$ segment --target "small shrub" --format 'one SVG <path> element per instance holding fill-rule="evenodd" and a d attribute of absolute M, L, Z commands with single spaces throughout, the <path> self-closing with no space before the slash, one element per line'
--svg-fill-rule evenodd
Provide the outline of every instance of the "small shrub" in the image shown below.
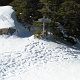
<path fill-rule="evenodd" d="M 53 37 L 55 40 L 59 40 L 59 37 L 55 35 L 53 35 Z"/>
<path fill-rule="evenodd" d="M 43 26 L 43 24 L 41 22 L 35 21 L 34 20 L 33 25 L 38 26 Z"/>
<path fill-rule="evenodd" d="M 41 38 L 42 30 L 36 30 L 34 34 L 34 38 Z"/>

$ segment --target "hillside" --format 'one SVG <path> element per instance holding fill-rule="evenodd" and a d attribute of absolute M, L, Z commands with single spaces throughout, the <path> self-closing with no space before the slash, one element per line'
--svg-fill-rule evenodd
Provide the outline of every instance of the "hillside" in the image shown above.
<path fill-rule="evenodd" d="M 0 14 L 3 14 L 4 17 L 5 15 L 4 13 L 8 14 L 9 16 L 7 20 L 5 18 L 0 17 L 1 22 L 0 23 L 0 27 L 6 26 L 7 25 L 12 27 L 15 26 L 18 31 L 18 34 L 17 32 L 13 35 L 12 36 L 2 35 L 0 37 L 0 80 L 79 80 L 80 78 L 80 74 L 79 76 L 80 70 L 80 50 L 76 48 L 76 49 L 69 47 L 71 46 L 65 46 L 67 45 L 56 42 L 46 41 L 48 40 L 34 39 L 34 38 L 33 34 L 27 30 L 26 31 L 18 21 L 17 23 L 16 17 L 14 13 L 14 11 L 11 6 L 7 6 L 2 8 L 6 9 L 6 10 L 1 10 L 2 6 L 1 8 L 0 6 Z M 10 16 L 13 14 L 15 16 Z M 15 23 L 10 23 L 13 21 Z M 11 22 L 7 21 L 10 20 Z M 6 24 L 5 21 L 5 19 L 6 20 Z M 8 11 L 7 8 L 9 9 Z"/>

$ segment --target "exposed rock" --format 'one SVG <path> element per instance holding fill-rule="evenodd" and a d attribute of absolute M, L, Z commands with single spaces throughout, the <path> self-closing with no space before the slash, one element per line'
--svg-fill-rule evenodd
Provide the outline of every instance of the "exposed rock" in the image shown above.
<path fill-rule="evenodd" d="M 9 28 L 2 28 L 4 29 L 0 29 L 0 35 L 5 34 L 6 35 L 11 34 L 12 35 L 16 30 L 17 29 Z"/>

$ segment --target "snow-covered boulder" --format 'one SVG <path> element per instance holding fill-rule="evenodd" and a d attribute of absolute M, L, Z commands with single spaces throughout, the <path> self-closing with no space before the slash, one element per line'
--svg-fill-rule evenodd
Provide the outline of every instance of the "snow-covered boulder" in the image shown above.
<path fill-rule="evenodd" d="M 12 7 L 10 6 L 1 6 L 0 9 L 0 35 L 5 34 L 10 34 L 8 33 L 13 34 L 16 30 L 14 21 L 12 17 L 15 16 L 14 13 L 14 11 Z"/>

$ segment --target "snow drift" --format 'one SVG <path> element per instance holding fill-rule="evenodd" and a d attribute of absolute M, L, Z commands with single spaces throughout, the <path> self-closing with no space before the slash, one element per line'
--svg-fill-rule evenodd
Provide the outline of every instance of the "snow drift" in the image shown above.
<path fill-rule="evenodd" d="M 12 18 L 13 15 L 14 17 L 13 13 L 14 11 L 11 6 L 3 6 L 5 7 L 0 7 L 0 29 L 5 28 L 13 27 L 11 28 L 15 27 L 14 20 Z"/>
<path fill-rule="evenodd" d="M 15 9 L 14 11 L 13 7 L 9 6 L 0 6 L 0 29 L 5 28 L 13 28 L 17 30 L 15 34 L 16 35 L 20 37 L 24 37 L 32 35 L 31 34 L 27 35 L 27 30 L 23 27 L 21 23 L 18 22 L 15 14 Z M 17 34 L 17 32 L 18 32 L 18 33 Z"/>

